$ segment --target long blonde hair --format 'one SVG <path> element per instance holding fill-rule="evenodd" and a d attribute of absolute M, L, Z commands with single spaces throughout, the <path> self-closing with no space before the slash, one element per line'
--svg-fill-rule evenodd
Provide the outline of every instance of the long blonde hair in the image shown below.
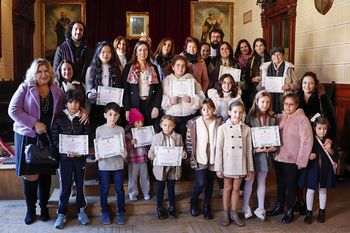
<path fill-rule="evenodd" d="M 270 104 L 268 109 L 265 113 L 266 117 L 267 116 L 273 117 L 273 113 L 271 100 L 271 96 L 268 91 L 264 90 L 260 90 L 255 96 L 253 103 L 253 105 L 250 110 L 248 114 L 250 116 L 259 117 L 262 112 L 260 110 L 258 106 L 258 103 L 259 99 L 266 96 L 269 97 L 270 101 Z"/>
<path fill-rule="evenodd" d="M 50 62 L 45 59 L 41 58 L 38 58 L 33 61 L 28 69 L 27 69 L 24 82 L 30 84 L 35 83 L 37 82 L 36 78 L 36 74 L 40 66 L 45 65 L 49 71 L 50 77 L 49 85 L 53 82 L 56 76 L 54 71 L 50 63 Z"/>

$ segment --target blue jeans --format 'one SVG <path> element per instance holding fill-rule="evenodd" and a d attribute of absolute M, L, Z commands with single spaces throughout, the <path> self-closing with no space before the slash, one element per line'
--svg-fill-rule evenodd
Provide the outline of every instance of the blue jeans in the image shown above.
<path fill-rule="evenodd" d="M 198 202 L 198 198 L 201 193 L 205 187 L 205 198 L 204 203 L 209 204 L 212 196 L 213 190 L 213 184 L 216 176 L 216 172 L 211 171 L 210 172 L 208 168 L 204 169 L 196 170 L 197 181 L 195 186 L 193 195 L 191 199 L 192 200 L 196 202 Z"/>
<path fill-rule="evenodd" d="M 115 186 L 115 190 L 117 194 L 118 213 L 125 213 L 125 195 L 123 187 L 123 170 L 121 169 L 122 170 L 108 171 L 103 171 L 99 170 L 100 176 L 100 184 L 101 188 L 100 193 L 100 197 L 101 209 L 102 213 L 106 213 L 108 212 L 107 203 L 108 194 L 110 187 L 110 180 L 112 175 L 114 177 L 113 178 Z"/>

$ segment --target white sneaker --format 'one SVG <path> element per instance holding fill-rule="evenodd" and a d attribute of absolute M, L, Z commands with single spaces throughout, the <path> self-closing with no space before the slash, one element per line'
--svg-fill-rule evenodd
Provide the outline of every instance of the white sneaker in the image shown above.
<path fill-rule="evenodd" d="M 129 199 L 132 201 L 137 201 L 137 197 L 133 195 L 129 195 Z"/>
<path fill-rule="evenodd" d="M 144 194 L 144 200 L 150 200 L 150 195 L 148 194 Z"/>
<path fill-rule="evenodd" d="M 243 207 L 242 212 L 245 218 L 247 219 L 251 217 L 252 217 L 251 207 L 250 209 L 250 207 L 246 205 L 246 206 Z"/>
<path fill-rule="evenodd" d="M 257 217 L 263 221 L 265 220 L 266 214 L 265 210 L 263 209 L 261 209 L 257 208 L 254 212 L 254 213 Z"/>

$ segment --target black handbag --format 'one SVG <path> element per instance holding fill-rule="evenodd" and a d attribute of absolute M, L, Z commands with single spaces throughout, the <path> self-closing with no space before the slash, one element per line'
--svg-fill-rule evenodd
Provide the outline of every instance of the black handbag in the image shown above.
<path fill-rule="evenodd" d="M 48 134 L 45 133 L 48 141 L 49 145 L 46 146 L 40 141 L 39 134 L 37 134 L 36 139 L 36 144 L 29 144 L 25 146 L 25 151 L 24 149 L 25 157 L 25 162 L 28 164 L 56 164 L 59 162 L 57 161 L 58 155 L 58 150 L 54 147 Z"/>

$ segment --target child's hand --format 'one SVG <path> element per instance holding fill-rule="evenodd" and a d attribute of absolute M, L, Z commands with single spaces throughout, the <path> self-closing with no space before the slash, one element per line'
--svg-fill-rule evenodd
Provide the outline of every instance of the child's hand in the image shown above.
<path fill-rule="evenodd" d="M 333 143 L 331 139 L 326 139 L 324 145 L 325 146 L 328 144 L 332 145 L 332 143 Z"/>
<path fill-rule="evenodd" d="M 102 157 L 98 157 L 98 159 L 96 156 L 95 161 L 102 161 Z"/>
<path fill-rule="evenodd" d="M 177 104 L 178 102 L 179 97 L 177 96 L 170 98 L 170 103 L 173 105 Z"/>
<path fill-rule="evenodd" d="M 89 95 L 89 99 L 93 101 L 94 102 L 96 102 L 98 96 L 98 92 L 93 92 L 95 93 L 90 93 Z"/>
<path fill-rule="evenodd" d="M 330 144 L 328 143 L 324 145 L 324 148 L 331 154 L 333 154 L 333 151 Z"/>
<path fill-rule="evenodd" d="M 253 172 L 249 171 L 247 173 L 247 177 L 246 175 L 245 180 L 250 180 L 252 173 Z"/>
<path fill-rule="evenodd" d="M 71 154 L 75 156 L 72 157 L 76 156 L 74 157 L 81 157 L 82 155 L 74 153 Z"/>
<path fill-rule="evenodd" d="M 122 153 L 121 151 L 121 156 L 124 158 L 128 157 L 127 156 L 127 151 L 123 151 Z"/>
<path fill-rule="evenodd" d="M 257 76 L 252 78 L 252 82 L 259 82 L 263 79 L 261 78 L 263 77 Z"/>
<path fill-rule="evenodd" d="M 223 172 L 221 171 L 217 171 L 216 173 L 217 177 L 222 178 L 223 178 Z"/>
<path fill-rule="evenodd" d="M 181 156 L 183 159 L 186 158 L 186 154 L 187 156 L 186 152 L 182 152 L 181 155 Z"/>
<path fill-rule="evenodd" d="M 259 146 L 261 147 L 257 148 L 256 152 L 261 153 L 262 152 L 266 152 L 266 150 L 265 146 Z"/>
<path fill-rule="evenodd" d="M 191 97 L 187 96 L 184 96 L 183 99 L 184 102 L 187 103 L 191 103 Z"/>
<path fill-rule="evenodd" d="M 286 91 L 284 90 L 289 90 L 290 88 L 288 84 L 284 84 L 282 87 L 282 90 Z"/>
<path fill-rule="evenodd" d="M 150 158 L 152 161 L 155 157 L 155 153 L 151 153 L 150 156 Z"/>
<path fill-rule="evenodd" d="M 316 154 L 315 153 L 311 153 L 309 157 L 310 160 L 314 160 L 316 158 Z"/>
<path fill-rule="evenodd" d="M 137 139 L 132 139 L 131 141 L 131 145 L 133 145 L 137 144 Z"/>
<path fill-rule="evenodd" d="M 274 146 L 270 146 L 272 147 L 266 148 L 266 152 L 276 152 L 277 150 Z"/>

